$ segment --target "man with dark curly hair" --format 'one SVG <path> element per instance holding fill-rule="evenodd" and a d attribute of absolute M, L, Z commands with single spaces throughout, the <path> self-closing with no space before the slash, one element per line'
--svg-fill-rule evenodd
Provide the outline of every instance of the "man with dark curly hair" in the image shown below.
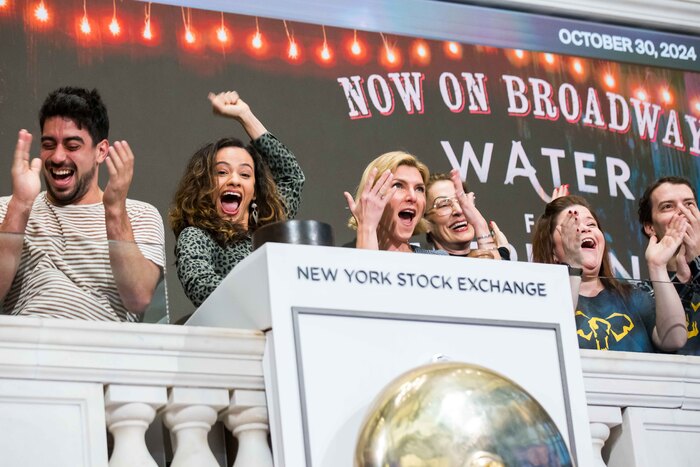
<path fill-rule="evenodd" d="M 133 176 L 134 154 L 126 141 L 116 141 L 111 146 L 108 140 L 109 122 L 107 111 L 97 90 L 64 87 L 51 92 L 42 105 L 39 115 L 41 134 L 39 158 L 30 158 L 32 134 L 20 129 L 12 166 L 12 196 L 0 198 L 0 295 L 1 312 L 5 314 L 93 320 L 138 321 L 150 303 L 164 264 L 163 225 L 157 210 L 148 204 L 126 198 Z M 108 168 L 109 180 L 103 191 L 98 184 L 98 168 L 102 163 Z M 41 193 L 41 177 L 47 190 Z"/>
<path fill-rule="evenodd" d="M 700 243 L 700 212 L 698 208 L 696 191 L 690 181 L 684 177 L 668 176 L 657 180 L 647 188 L 639 201 L 638 215 L 642 231 L 647 237 L 654 235 L 661 238 L 670 224 L 675 218 L 684 217 L 688 220 L 688 228 L 681 246 L 674 257 L 667 264 L 669 278 L 675 285 L 686 313 L 687 343 L 678 353 L 694 355 L 700 355 Z M 653 296 L 653 290 L 647 285 L 647 291 Z"/>

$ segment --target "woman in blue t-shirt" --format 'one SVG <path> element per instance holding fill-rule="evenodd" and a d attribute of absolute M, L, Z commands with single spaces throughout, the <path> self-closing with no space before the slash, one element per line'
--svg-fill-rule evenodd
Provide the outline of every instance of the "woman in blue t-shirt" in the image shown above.
<path fill-rule="evenodd" d="M 604 235 L 597 216 L 585 199 L 578 196 L 564 196 L 555 199 L 547 205 L 544 213 L 537 222 L 533 235 L 533 262 L 566 264 L 573 270 L 581 271 L 580 280 L 572 281 L 572 291 L 579 300 L 574 300 L 579 347 L 591 349 L 652 352 L 656 350 L 675 351 L 684 345 L 687 337 L 683 307 L 673 286 L 668 280 L 666 264 L 680 245 L 687 228 L 687 220 L 681 216 L 673 219 L 662 239 L 651 237 L 645 255 L 648 264 L 649 276 L 655 292 L 656 301 L 639 288 L 616 280 L 613 276 Z"/>

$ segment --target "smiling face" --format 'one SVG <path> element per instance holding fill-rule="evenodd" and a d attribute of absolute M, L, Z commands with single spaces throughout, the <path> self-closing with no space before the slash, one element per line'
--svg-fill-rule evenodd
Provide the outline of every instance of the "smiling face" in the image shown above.
<path fill-rule="evenodd" d="M 93 204 L 101 201 L 101 193 L 97 181 L 97 168 L 107 155 L 109 145 L 108 140 L 103 140 L 94 145 L 92 138 L 86 129 L 79 129 L 73 120 L 58 116 L 48 118 L 45 122 L 42 133 L 40 157 L 42 162 L 42 173 L 46 183 L 49 200 L 56 205 L 81 204 Z"/>
<path fill-rule="evenodd" d="M 215 178 L 217 189 L 213 195 L 217 210 L 220 216 L 232 222 L 240 224 L 247 229 L 250 203 L 255 199 L 255 181 L 254 162 L 252 157 L 244 148 L 236 147 L 226 147 L 219 150 L 216 155 L 215 168 Z"/>
<path fill-rule="evenodd" d="M 470 248 L 470 243 L 474 237 L 474 227 L 468 223 L 464 214 L 456 198 L 456 192 L 452 181 L 444 180 L 435 181 L 430 187 L 427 198 L 428 210 L 425 217 L 431 222 L 430 230 L 431 236 L 436 248 L 445 250 L 455 254 L 467 253 Z"/>
<path fill-rule="evenodd" d="M 380 245 L 385 246 L 381 249 L 394 249 L 406 244 L 412 235 L 424 213 L 426 204 L 425 187 L 421 174 L 417 168 L 401 164 L 393 173 L 393 186 L 397 188 L 393 196 L 386 205 L 379 227 Z"/>
<path fill-rule="evenodd" d="M 596 220 L 589 210 L 585 207 L 580 205 L 574 205 L 556 215 L 556 225 L 560 225 L 565 220 L 569 210 L 578 212 L 578 216 L 581 222 L 580 226 L 581 230 L 582 269 L 585 275 L 590 276 L 598 276 L 604 256 L 605 246 L 605 241 L 603 232 L 600 229 Z M 553 233 L 554 259 L 561 263 L 568 263 L 564 250 L 562 237 L 556 228 Z"/>
<path fill-rule="evenodd" d="M 684 206 L 689 209 L 692 206 L 698 206 L 690 186 L 683 184 L 661 183 L 651 194 L 650 198 L 652 223 L 644 226 L 645 233 L 650 236 L 655 234 L 660 240 L 665 234 L 666 230 L 674 215 L 680 212 L 680 206 Z"/>

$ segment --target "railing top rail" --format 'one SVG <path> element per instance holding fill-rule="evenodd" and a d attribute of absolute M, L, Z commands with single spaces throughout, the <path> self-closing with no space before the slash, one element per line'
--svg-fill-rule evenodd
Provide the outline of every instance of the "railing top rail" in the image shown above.
<path fill-rule="evenodd" d="M 263 389 L 262 359 L 266 338 L 261 331 L 133 323 L 96 322 L 48 319 L 16 316 L 0 316 L 0 378 L 22 378 L 152 385 L 181 385 L 195 387 Z"/>

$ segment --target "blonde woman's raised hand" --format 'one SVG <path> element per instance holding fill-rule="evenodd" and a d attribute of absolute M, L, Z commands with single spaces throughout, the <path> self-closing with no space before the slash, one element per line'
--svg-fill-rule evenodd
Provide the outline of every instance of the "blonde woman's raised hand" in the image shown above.
<path fill-rule="evenodd" d="M 356 220 L 358 225 L 358 231 L 362 228 L 368 228 L 376 231 L 384 211 L 385 206 L 393 196 L 398 187 L 392 186 L 393 176 L 392 172 L 387 170 L 374 182 L 378 170 L 374 167 L 370 172 L 365 185 L 357 200 L 355 200 L 349 192 L 343 192 L 349 208 Z"/>

